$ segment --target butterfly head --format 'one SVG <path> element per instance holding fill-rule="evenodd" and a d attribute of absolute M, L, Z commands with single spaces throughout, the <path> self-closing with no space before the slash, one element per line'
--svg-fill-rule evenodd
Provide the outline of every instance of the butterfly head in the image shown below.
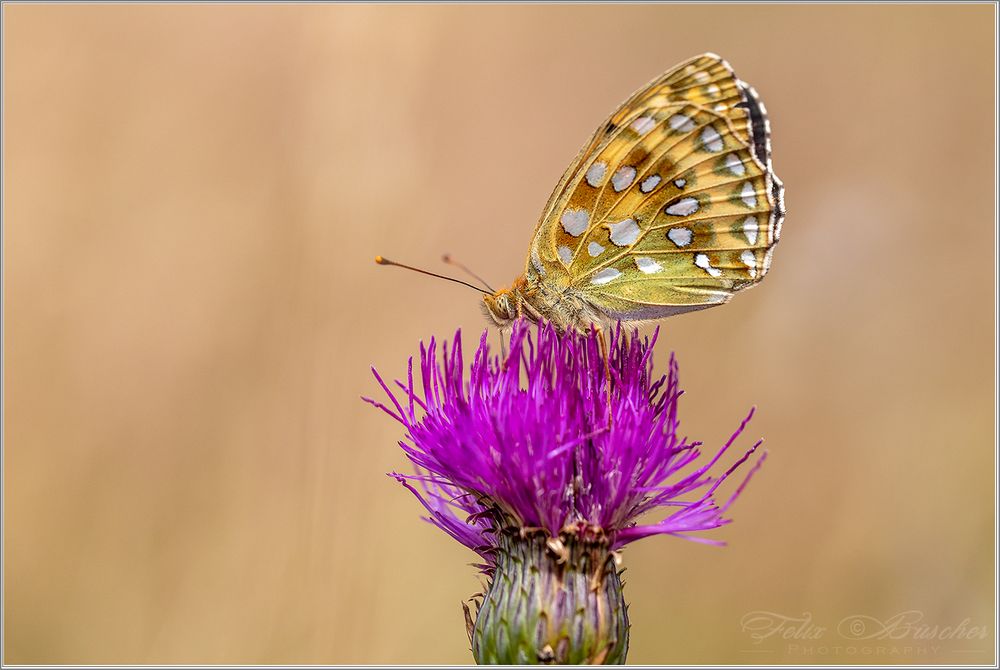
<path fill-rule="evenodd" d="M 518 301 L 516 295 L 516 288 L 510 289 L 502 289 L 492 294 L 488 294 L 483 296 L 485 314 L 497 327 L 503 328 L 509 325 L 518 315 Z"/>

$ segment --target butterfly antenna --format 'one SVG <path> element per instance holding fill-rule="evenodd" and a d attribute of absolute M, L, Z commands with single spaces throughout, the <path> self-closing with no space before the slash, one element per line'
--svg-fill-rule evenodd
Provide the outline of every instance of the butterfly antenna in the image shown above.
<path fill-rule="evenodd" d="M 407 265 L 393 261 L 380 256 L 375 256 L 375 262 L 380 265 L 400 267 L 406 269 L 423 274 L 457 283 L 466 286 L 484 294 L 488 295 L 492 294 L 492 291 L 487 291 L 468 282 L 455 278 L 435 273 Z"/>
<path fill-rule="evenodd" d="M 451 255 L 446 253 L 442 257 L 443 262 L 457 267 L 463 271 L 468 275 L 476 279 L 493 294 L 496 291 L 483 279 L 463 264 L 451 257 Z"/>

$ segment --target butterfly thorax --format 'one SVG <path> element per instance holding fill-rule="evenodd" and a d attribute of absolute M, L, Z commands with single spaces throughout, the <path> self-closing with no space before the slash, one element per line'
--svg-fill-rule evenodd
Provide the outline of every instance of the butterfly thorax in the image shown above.
<path fill-rule="evenodd" d="M 490 295 L 484 296 L 485 314 L 500 328 L 506 328 L 514 319 L 525 318 L 534 322 L 545 320 L 552 323 L 561 330 L 588 330 L 592 324 L 602 324 L 605 320 L 595 308 L 586 301 L 570 286 L 563 286 L 540 281 L 538 277 L 531 273 L 518 277 L 510 288 L 500 290 Z"/>

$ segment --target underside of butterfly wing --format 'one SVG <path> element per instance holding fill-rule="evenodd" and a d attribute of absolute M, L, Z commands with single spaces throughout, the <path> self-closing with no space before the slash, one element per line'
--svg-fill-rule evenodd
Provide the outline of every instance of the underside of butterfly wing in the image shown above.
<path fill-rule="evenodd" d="M 534 237 L 525 274 L 529 283 L 538 283 L 550 291 L 563 291 L 615 320 L 650 319 L 724 303 L 736 292 L 758 283 L 768 271 L 784 214 L 782 186 L 771 169 L 769 131 L 765 110 L 751 87 L 736 78 L 728 64 L 717 56 L 703 55 L 678 66 L 637 92 L 600 127 L 566 173 L 550 199 Z"/>

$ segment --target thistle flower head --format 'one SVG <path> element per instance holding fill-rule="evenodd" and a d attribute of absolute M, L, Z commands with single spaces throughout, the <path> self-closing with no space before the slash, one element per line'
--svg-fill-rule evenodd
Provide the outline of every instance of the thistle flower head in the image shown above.
<path fill-rule="evenodd" d="M 507 357 L 492 355 L 484 332 L 466 377 L 460 333 L 449 344 L 421 346 L 416 380 L 411 358 L 406 381 L 397 381 L 395 391 L 375 372 L 389 402 L 370 401 L 403 425 L 407 436 L 399 444 L 417 469 L 415 474 L 392 473 L 428 510 L 426 519 L 480 555 L 490 583 L 471 636 L 477 661 L 511 662 L 623 661 L 627 640 L 627 618 L 613 552 L 638 539 L 653 535 L 670 535 L 719 544 L 698 534 L 728 523 L 725 513 L 764 459 L 760 458 L 728 500 L 716 500 L 717 487 L 752 455 L 760 441 L 718 475 L 712 471 L 751 419 L 752 410 L 724 446 L 702 461 L 700 445 L 679 434 L 677 364 L 671 355 L 667 375 L 653 375 L 653 340 L 616 328 L 607 343 L 602 333 L 561 333 L 552 326 L 514 323 Z M 511 583 L 511 574 L 537 574 L 556 574 L 550 603 L 533 587 L 531 600 L 538 611 L 496 613 L 510 604 L 509 594 L 497 594 L 497 582 Z M 572 626 L 559 628 L 559 607 L 587 607 L 585 600 L 603 592 L 609 606 L 593 605 L 606 619 L 579 626 L 577 638 L 592 637 L 591 642 L 574 641 Z M 592 586 L 580 590 L 578 603 L 567 597 L 567 572 L 586 572 Z M 517 623 L 513 630 L 488 631 L 483 617 L 495 622 Z M 540 556 L 549 556 L 551 565 L 539 565 Z M 511 640 L 518 635 L 526 636 L 521 645 Z M 653 523 L 638 522 L 652 515 Z M 544 620 L 548 633 L 537 627 Z"/>
<path fill-rule="evenodd" d="M 466 382 L 460 332 L 451 344 L 421 346 L 419 380 L 414 379 L 412 359 L 406 382 L 396 382 L 401 393 L 396 393 L 376 374 L 392 406 L 369 400 L 405 426 L 409 438 L 399 444 L 420 472 L 415 475 L 392 474 L 423 502 L 433 523 L 490 561 L 491 523 L 483 514 L 497 508 L 522 528 L 540 528 L 553 538 L 564 530 L 583 526 L 602 531 L 614 550 L 645 536 L 664 534 L 686 537 L 727 524 L 724 514 L 743 487 L 721 504 L 714 497 L 717 487 L 755 451 L 759 442 L 719 476 L 710 472 L 752 418 L 752 410 L 732 436 L 708 461 L 698 465 L 701 444 L 679 436 L 677 363 L 672 355 L 666 376 L 652 376 L 653 340 L 645 340 L 614 330 L 605 357 L 598 332 L 560 334 L 551 325 L 539 325 L 532 338 L 532 327 L 521 321 L 514 326 L 506 360 L 491 355 L 486 332 L 482 336 Z M 635 525 L 639 516 L 654 510 L 663 511 L 662 519 L 650 525 Z"/>

